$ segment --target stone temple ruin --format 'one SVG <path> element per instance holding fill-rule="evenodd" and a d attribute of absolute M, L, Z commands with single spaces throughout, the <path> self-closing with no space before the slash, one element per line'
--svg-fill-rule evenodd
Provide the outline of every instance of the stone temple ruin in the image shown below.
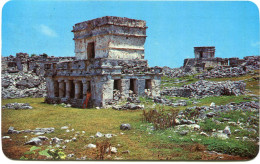
<path fill-rule="evenodd" d="M 115 92 L 119 92 L 121 100 L 133 95 L 139 96 L 147 94 L 151 96 L 160 96 L 161 68 L 157 67 L 148 67 L 147 60 L 144 59 L 144 45 L 146 38 L 146 31 L 147 27 L 145 21 L 126 18 L 107 16 L 75 24 L 72 31 L 74 33 L 75 49 L 75 55 L 76 59 L 73 61 L 45 64 L 45 73 L 47 92 L 46 102 L 51 104 L 68 103 L 75 107 L 83 107 L 87 100 L 88 107 L 104 107 L 108 105 L 114 100 Z"/>
<path fill-rule="evenodd" d="M 194 52 L 195 58 L 188 58 L 184 60 L 183 69 L 184 67 L 185 72 L 194 71 L 200 72 L 207 69 L 212 68 L 219 66 L 228 67 L 236 67 L 241 66 L 246 63 L 248 64 L 249 61 L 251 61 L 250 65 L 257 65 L 257 63 L 259 60 L 259 56 L 247 56 L 242 59 L 236 58 L 237 57 L 231 58 L 223 58 L 215 57 L 215 47 L 213 46 L 207 46 L 205 47 L 194 47 Z"/>
<path fill-rule="evenodd" d="M 186 72 L 191 70 L 200 72 L 201 71 L 208 68 L 218 66 L 228 66 L 228 63 L 229 59 L 227 58 L 215 58 L 215 48 L 214 46 L 211 46 L 207 47 L 194 47 L 194 50 L 195 58 L 189 58 L 184 60 L 184 64 L 183 66 Z"/>

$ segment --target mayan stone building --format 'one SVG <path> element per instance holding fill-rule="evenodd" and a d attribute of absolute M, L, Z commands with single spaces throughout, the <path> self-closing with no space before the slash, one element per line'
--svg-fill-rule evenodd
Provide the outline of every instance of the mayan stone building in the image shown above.
<path fill-rule="evenodd" d="M 47 92 L 46 103 L 68 103 L 75 107 L 82 107 L 87 98 L 87 93 L 92 93 L 87 107 L 99 106 L 97 107 L 104 107 L 112 101 L 115 90 L 120 92 L 122 99 L 129 97 L 131 94 L 144 95 L 147 90 L 151 96 L 159 96 L 160 92 L 159 88 L 162 74 L 161 73 L 161 68 L 155 67 L 148 67 L 147 60 L 144 60 L 144 46 L 146 38 L 146 31 L 147 27 L 145 21 L 126 18 L 105 16 L 107 17 L 99 18 L 75 24 L 72 31 L 74 33 L 75 49 L 75 55 L 76 59 L 74 61 L 54 63 L 45 65 Z"/>
<path fill-rule="evenodd" d="M 228 66 L 229 60 L 228 58 L 223 58 L 215 57 L 215 47 L 213 46 L 209 46 L 207 47 L 194 47 L 194 52 L 195 58 L 188 58 L 184 60 L 184 64 L 183 66 L 186 71 L 193 70 L 200 71 L 217 66 Z"/>

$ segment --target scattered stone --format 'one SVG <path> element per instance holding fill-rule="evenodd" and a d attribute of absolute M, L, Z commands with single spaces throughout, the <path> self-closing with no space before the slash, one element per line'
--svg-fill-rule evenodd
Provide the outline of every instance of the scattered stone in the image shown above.
<path fill-rule="evenodd" d="M 239 133 L 241 131 L 239 129 L 235 129 L 234 132 L 235 133 Z"/>
<path fill-rule="evenodd" d="M 215 132 L 212 134 L 212 136 L 223 140 L 228 139 L 228 138 L 227 134 L 223 133 Z"/>
<path fill-rule="evenodd" d="M 63 107 L 67 108 L 71 107 L 71 104 L 67 104 Z"/>
<path fill-rule="evenodd" d="M 187 135 L 189 131 L 187 130 L 183 130 L 179 132 L 179 134 L 185 136 L 183 135 Z"/>
<path fill-rule="evenodd" d="M 116 154 L 117 152 L 117 148 L 115 147 L 110 147 L 106 149 L 106 153 L 110 152 L 109 151 L 113 154 Z"/>
<path fill-rule="evenodd" d="M 70 158 L 74 157 L 74 154 L 68 154 L 67 157 Z"/>
<path fill-rule="evenodd" d="M 199 134 L 207 137 L 209 137 L 209 135 L 207 133 L 203 132 L 202 132 Z"/>
<path fill-rule="evenodd" d="M 129 110 L 127 109 L 131 110 L 142 109 L 144 108 L 144 105 L 140 105 L 131 103 L 127 103 L 124 105 L 120 105 L 122 106 L 118 105 L 112 106 L 113 109 L 120 110 Z"/>
<path fill-rule="evenodd" d="M 210 105 L 210 107 L 215 107 L 215 103 L 213 101 Z"/>
<path fill-rule="evenodd" d="M 130 130 L 131 129 L 131 125 L 127 123 L 128 124 L 121 124 L 120 126 L 120 130 Z"/>
<path fill-rule="evenodd" d="M 96 148 L 96 145 L 92 144 L 89 144 L 85 147 L 88 148 Z"/>
<path fill-rule="evenodd" d="M 51 138 L 52 142 L 52 144 L 61 144 L 62 141 L 63 140 L 56 137 L 53 138 Z"/>
<path fill-rule="evenodd" d="M 45 134 L 45 132 L 36 132 L 35 135 L 41 135 Z"/>
<path fill-rule="evenodd" d="M 38 136 L 39 139 L 43 141 L 48 140 L 49 140 L 49 138 L 45 136 Z"/>
<path fill-rule="evenodd" d="M 95 135 L 95 137 L 99 138 L 104 136 L 103 135 L 103 134 L 99 132 L 98 131 Z"/>
<path fill-rule="evenodd" d="M 225 127 L 225 129 L 223 130 L 223 134 L 224 133 L 228 135 L 231 135 L 231 132 L 229 126 Z"/>
<path fill-rule="evenodd" d="M 59 148 L 62 147 L 58 144 L 56 144 L 55 147 Z"/>
<path fill-rule="evenodd" d="M 206 114 L 206 116 L 211 118 L 217 114 L 213 112 L 210 112 Z"/>
<path fill-rule="evenodd" d="M 35 137 L 31 139 L 27 142 L 26 141 L 25 145 L 39 145 L 43 142 L 42 141 L 48 140 L 48 138 L 44 136 L 37 136 L 39 137 Z"/>
<path fill-rule="evenodd" d="M 73 141 L 75 142 L 77 140 L 76 137 L 73 137 L 72 140 Z"/>
<path fill-rule="evenodd" d="M 105 134 L 104 136 L 107 138 L 110 138 L 114 135 L 110 134 Z"/>
<path fill-rule="evenodd" d="M 124 151 L 122 151 L 122 154 L 129 154 L 131 152 L 128 150 Z"/>
<path fill-rule="evenodd" d="M 3 136 L 2 139 L 10 139 L 10 136 Z"/>
<path fill-rule="evenodd" d="M 65 130 L 69 128 L 68 126 L 64 126 L 60 128 L 63 130 Z"/>
<path fill-rule="evenodd" d="M 33 107 L 32 107 L 27 103 L 10 103 L 8 104 L 7 104 L 3 106 L 2 107 L 2 108 L 9 109 L 17 109 L 15 110 L 22 109 L 33 109 Z"/>

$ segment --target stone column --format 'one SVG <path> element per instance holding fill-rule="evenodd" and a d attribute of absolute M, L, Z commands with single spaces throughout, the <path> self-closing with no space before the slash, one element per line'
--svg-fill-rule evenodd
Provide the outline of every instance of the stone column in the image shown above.
<path fill-rule="evenodd" d="M 151 81 L 152 85 L 152 90 L 151 88 L 152 95 L 153 97 L 158 96 L 160 96 L 160 80 L 158 79 L 154 79 Z"/>
<path fill-rule="evenodd" d="M 69 80 L 64 80 L 66 84 L 66 98 L 70 98 L 71 87 L 70 82 Z"/>
<path fill-rule="evenodd" d="M 75 90 L 75 99 L 79 99 L 80 94 L 79 96 L 80 93 L 80 91 L 79 88 L 80 90 L 79 81 L 78 80 L 74 80 Z"/>
<path fill-rule="evenodd" d="M 121 79 L 121 87 L 122 91 L 121 89 L 122 97 L 122 98 L 126 98 L 129 97 L 129 91 L 130 83 L 130 79 Z"/>
<path fill-rule="evenodd" d="M 138 96 L 140 96 L 144 95 L 145 87 L 145 79 L 138 79 L 138 83 L 137 81 L 138 87 Z"/>
<path fill-rule="evenodd" d="M 64 81 L 62 80 L 58 80 L 59 84 L 59 96 L 60 98 L 64 97 Z"/>
<path fill-rule="evenodd" d="M 54 85 L 54 80 L 52 78 L 48 77 L 44 78 L 46 79 L 46 85 L 47 93 L 47 97 L 53 97 L 51 98 L 55 97 L 55 93 L 54 95 L 55 91 L 54 93 L 55 88 Z"/>
<path fill-rule="evenodd" d="M 85 97 L 87 93 L 88 88 L 87 84 L 87 80 L 86 79 L 82 79 L 83 86 L 82 90 L 83 88 L 83 97 Z"/>

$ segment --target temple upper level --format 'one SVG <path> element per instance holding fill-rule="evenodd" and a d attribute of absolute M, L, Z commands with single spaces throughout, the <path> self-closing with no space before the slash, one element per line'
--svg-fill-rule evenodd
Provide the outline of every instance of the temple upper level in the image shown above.
<path fill-rule="evenodd" d="M 195 58 L 201 58 L 199 59 L 204 58 L 214 58 L 215 56 L 215 47 L 213 46 L 208 46 L 206 47 L 194 47 L 194 50 Z"/>
<path fill-rule="evenodd" d="M 147 27 L 145 21 L 141 20 L 110 16 L 103 17 L 87 21 L 75 24 L 72 31 L 74 33 L 75 49 L 76 60 L 99 58 L 122 59 L 133 59 L 137 60 L 140 59 L 144 59 L 144 46 L 146 38 L 146 31 Z"/>

